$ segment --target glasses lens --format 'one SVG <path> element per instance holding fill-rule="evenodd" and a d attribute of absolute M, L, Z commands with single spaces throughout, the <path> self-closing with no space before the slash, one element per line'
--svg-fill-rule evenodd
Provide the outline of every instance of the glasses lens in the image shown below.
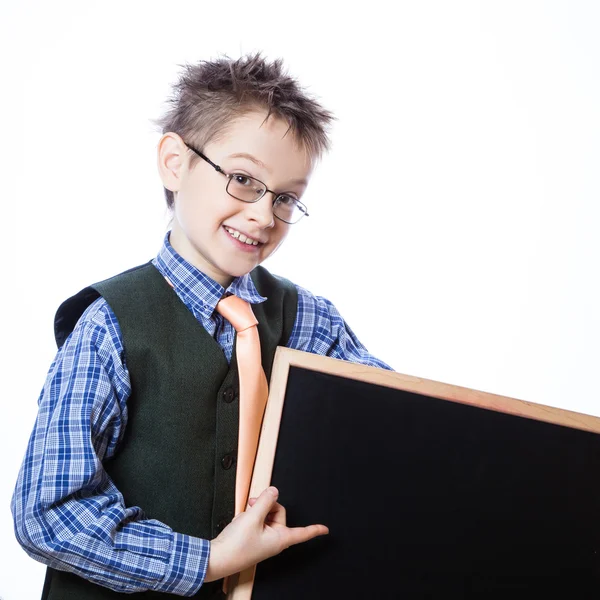
<path fill-rule="evenodd" d="M 262 182 L 251 177 L 241 174 L 232 174 L 227 184 L 227 192 L 235 198 L 247 202 L 256 202 L 263 196 L 266 190 Z M 280 194 L 276 199 L 273 206 L 273 213 L 279 218 L 288 223 L 294 223 L 300 220 L 307 212 L 306 206 L 292 196 L 284 194 Z"/>
<path fill-rule="evenodd" d="M 227 185 L 227 190 L 231 195 L 240 200 L 248 202 L 256 202 L 264 193 L 265 189 L 263 184 L 254 178 L 241 174 L 232 174 Z"/>
<path fill-rule="evenodd" d="M 294 198 L 294 197 L 282 194 L 277 197 L 273 207 L 273 213 L 281 219 L 289 223 L 294 223 L 301 219 L 306 213 L 306 207 L 300 202 Z"/>

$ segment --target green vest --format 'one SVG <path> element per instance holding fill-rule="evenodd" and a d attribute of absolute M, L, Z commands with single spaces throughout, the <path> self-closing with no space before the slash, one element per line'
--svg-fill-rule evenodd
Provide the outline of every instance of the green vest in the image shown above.
<path fill-rule="evenodd" d="M 158 519 L 177 532 L 212 540 L 233 518 L 238 426 L 238 380 L 234 339 L 233 355 L 229 366 L 222 349 L 186 307 L 156 268 L 147 263 L 85 289 L 62 304 L 55 318 L 55 337 L 60 348 L 85 309 L 93 300 L 102 295 L 115 313 L 121 330 L 132 392 L 127 402 L 128 418 L 125 433 L 116 456 L 104 463 L 104 468 L 122 494 L 126 505 L 142 507 L 146 519 Z M 295 321 L 297 310 L 297 290 L 291 282 L 272 275 L 261 266 L 250 272 L 258 292 L 268 300 L 252 306 L 258 322 L 263 367 L 269 380 L 276 347 L 286 345 Z M 110 600 L 124 596 L 68 572 L 48 569 L 42 600 Z M 221 582 L 212 582 L 202 586 L 195 598 L 220 597 Z M 141 592 L 143 598 L 174 598 L 170 593 Z"/>

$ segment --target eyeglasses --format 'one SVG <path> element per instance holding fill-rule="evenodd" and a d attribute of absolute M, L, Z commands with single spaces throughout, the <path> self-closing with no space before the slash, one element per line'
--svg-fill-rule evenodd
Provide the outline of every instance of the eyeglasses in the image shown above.
<path fill-rule="evenodd" d="M 292 224 L 297 223 L 301 218 L 308 215 L 306 206 L 299 200 L 288 194 L 280 194 L 268 189 L 264 183 L 257 179 L 240 173 L 225 173 L 222 168 L 214 163 L 198 150 L 186 143 L 187 147 L 207 162 L 218 172 L 226 176 L 228 179 L 226 186 L 226 190 L 229 195 L 244 202 L 251 203 L 257 202 L 268 192 L 274 193 L 273 208 L 273 215 L 285 223 Z"/>

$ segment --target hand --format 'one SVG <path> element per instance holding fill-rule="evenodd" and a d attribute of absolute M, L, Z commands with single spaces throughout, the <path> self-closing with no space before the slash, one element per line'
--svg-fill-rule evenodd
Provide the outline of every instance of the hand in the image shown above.
<path fill-rule="evenodd" d="M 210 556 L 205 581 L 209 582 L 241 571 L 263 560 L 279 553 L 290 546 L 307 541 L 317 536 L 326 534 L 330 531 L 323 525 L 290 528 L 286 526 L 286 509 L 276 501 L 279 493 L 276 487 L 268 487 L 258 498 L 249 499 L 249 508 L 235 517 L 233 521 L 211 543 Z"/>

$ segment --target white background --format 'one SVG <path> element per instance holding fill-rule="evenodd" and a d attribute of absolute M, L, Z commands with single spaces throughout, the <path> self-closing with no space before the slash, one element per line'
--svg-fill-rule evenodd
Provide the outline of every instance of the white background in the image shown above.
<path fill-rule="evenodd" d="M 14 540 L 8 503 L 36 412 L 37 398 L 54 355 L 53 314 L 61 301 L 84 286 L 152 258 L 159 249 L 168 219 L 155 165 L 157 134 L 148 120 L 159 115 L 182 63 L 262 49 L 269 58 L 283 57 L 290 72 L 337 115 L 332 152 L 323 160 L 305 197 L 311 216 L 295 227 L 283 247 L 265 266 L 333 301 L 364 344 L 398 371 L 600 416 L 598 378 L 600 323 L 599 259 L 600 61 L 600 4 L 592 1 L 414 2 L 177 2 L 30 2 L 3 2 L 0 8 L 2 51 L 2 259 L 2 386 L 0 509 L 0 597 L 9 600 L 39 599 L 45 568 L 27 557 Z"/>

